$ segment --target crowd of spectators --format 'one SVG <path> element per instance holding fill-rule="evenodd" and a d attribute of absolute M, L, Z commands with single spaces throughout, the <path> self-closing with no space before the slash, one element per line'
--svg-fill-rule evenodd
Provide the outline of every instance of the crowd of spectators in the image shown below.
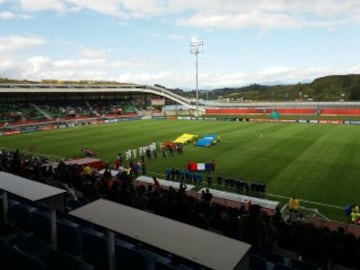
<path fill-rule="evenodd" d="M 43 115 L 34 108 L 31 104 L 23 102 L 12 102 L 2 103 L 1 101 L 0 106 L 0 122 L 4 122 L 11 123 L 20 121 L 31 120 L 36 120 L 43 119 L 46 117 Z"/>
<path fill-rule="evenodd" d="M 0 104 L 0 119 L 9 122 L 15 122 L 23 118 L 27 120 L 34 120 L 45 119 L 46 117 L 61 118 L 79 116 L 94 116 L 112 114 L 121 114 L 124 112 L 134 112 L 135 110 L 133 106 L 128 102 L 121 100 L 94 100 L 90 101 L 82 100 L 46 100 L 42 101 L 35 101 L 30 103 L 26 102 L 17 102 Z"/>
<path fill-rule="evenodd" d="M 47 100 L 47 101 L 40 102 L 42 101 L 35 102 L 36 105 L 50 116 L 54 118 L 70 117 L 77 116 L 90 116 L 94 115 L 87 104 L 83 101 L 76 100 L 70 101 L 72 100 L 59 100 L 53 101 Z"/>
<path fill-rule="evenodd" d="M 297 257 L 315 264 L 324 269 L 331 269 L 332 265 L 336 263 L 359 269 L 360 240 L 352 234 L 346 233 L 342 227 L 336 231 L 331 231 L 327 228 L 318 228 L 309 223 L 299 222 L 288 222 L 283 219 L 279 209 L 272 215 L 268 215 L 262 212 L 260 207 L 256 205 L 247 206 L 242 204 L 239 208 L 227 207 L 223 205 L 212 203 L 212 195 L 205 191 L 199 199 L 189 195 L 185 192 L 186 184 L 182 184 L 178 190 L 172 188 L 164 189 L 157 185 L 154 179 L 154 185 L 135 185 L 133 177 L 129 170 L 125 170 L 114 179 L 111 175 L 110 168 L 106 168 L 103 174 L 86 166 L 72 165 L 67 165 L 63 162 L 58 163 L 56 168 L 49 165 L 50 163 L 46 160 L 35 157 L 25 157 L 18 151 L 13 152 L 1 151 L 0 156 L 0 170 L 5 171 L 22 176 L 26 178 L 68 189 L 67 206 L 69 210 L 97 199 L 104 198 L 163 216 L 222 234 L 229 237 L 247 242 L 252 245 L 252 251 L 260 254 L 265 251 L 272 252 L 278 247 L 293 251 Z"/>

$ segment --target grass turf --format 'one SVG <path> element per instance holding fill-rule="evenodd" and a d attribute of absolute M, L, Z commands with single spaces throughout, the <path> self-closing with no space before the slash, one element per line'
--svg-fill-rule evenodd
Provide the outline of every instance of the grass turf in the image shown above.
<path fill-rule="evenodd" d="M 98 151 L 98 157 L 108 162 L 114 162 L 117 152 L 135 148 L 155 142 L 171 141 L 183 133 L 192 133 L 200 136 L 212 133 L 216 133 L 221 136 L 221 142 L 213 147 L 205 148 L 188 145 L 184 146 L 184 153 L 173 157 L 161 158 L 147 162 L 148 173 L 162 177 L 166 167 L 183 168 L 189 161 L 202 162 L 216 161 L 216 175 L 240 177 L 247 180 L 264 181 L 267 185 L 268 198 L 284 202 L 288 200 L 277 195 L 288 197 L 295 195 L 300 198 L 302 205 L 319 209 L 320 212 L 333 219 L 344 220 L 344 213 L 343 208 L 347 203 L 357 204 L 360 191 L 360 186 L 357 182 L 360 175 L 360 144 L 359 140 L 360 130 L 357 126 L 295 124 L 283 123 L 258 123 L 219 121 L 151 120 L 142 120 L 95 126 L 90 126 L 39 132 L 5 137 L 0 137 L 0 146 L 25 151 L 29 150 L 30 146 L 35 146 L 35 152 L 60 157 L 81 156 L 80 149 L 85 146 Z M 304 202 L 311 201 L 316 203 Z"/>

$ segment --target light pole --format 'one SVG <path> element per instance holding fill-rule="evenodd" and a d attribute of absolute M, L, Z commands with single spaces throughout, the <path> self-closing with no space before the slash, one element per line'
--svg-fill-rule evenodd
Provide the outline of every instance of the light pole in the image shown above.
<path fill-rule="evenodd" d="M 190 53 L 195 55 L 196 74 L 196 112 L 196 116 L 199 116 L 199 107 L 198 100 L 199 96 L 198 89 L 198 55 L 203 52 L 203 49 L 204 43 L 202 39 L 198 39 L 197 37 L 193 37 L 190 42 Z"/>

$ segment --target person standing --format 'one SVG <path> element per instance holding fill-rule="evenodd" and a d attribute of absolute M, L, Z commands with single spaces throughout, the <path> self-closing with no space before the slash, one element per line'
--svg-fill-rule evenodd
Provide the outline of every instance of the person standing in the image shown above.
<path fill-rule="evenodd" d="M 298 217 L 298 210 L 300 202 L 299 201 L 296 197 L 297 196 L 293 196 L 293 197 L 289 199 L 289 203 L 288 204 L 290 213 L 289 214 L 289 218 L 290 222 L 294 222 Z"/>
<path fill-rule="evenodd" d="M 293 196 L 293 197 L 289 199 L 289 210 L 293 212 L 297 212 L 299 207 L 300 202 L 299 201 L 296 197 L 297 196 Z"/>

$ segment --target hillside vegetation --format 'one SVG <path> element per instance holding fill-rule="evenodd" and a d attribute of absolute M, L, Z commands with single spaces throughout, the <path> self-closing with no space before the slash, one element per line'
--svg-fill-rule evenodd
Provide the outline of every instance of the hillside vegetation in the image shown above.
<path fill-rule="evenodd" d="M 296 100 L 323 101 L 356 101 L 360 100 L 360 75 L 334 75 L 315 79 L 312 83 L 301 83 L 289 85 L 280 85 L 268 86 L 256 84 L 239 88 L 226 88 L 214 90 L 208 93 L 209 99 L 218 98 L 233 100 L 251 100 L 274 101 L 292 101 Z M 206 98 L 206 94 L 202 93 L 201 98 Z"/>

